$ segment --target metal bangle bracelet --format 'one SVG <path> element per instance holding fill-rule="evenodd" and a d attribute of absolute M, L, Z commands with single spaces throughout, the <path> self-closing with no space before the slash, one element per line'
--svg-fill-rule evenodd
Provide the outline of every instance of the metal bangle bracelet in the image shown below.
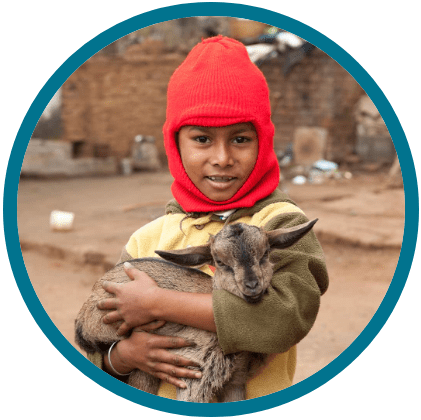
<path fill-rule="evenodd" d="M 114 373 L 115 374 L 119 376 L 128 376 L 132 373 L 131 372 L 124 374 L 120 373 L 116 370 L 112 364 L 111 359 L 111 352 L 115 344 L 119 342 L 120 341 L 115 341 L 110 347 L 108 353 L 108 359 L 109 365 L 111 369 Z"/>

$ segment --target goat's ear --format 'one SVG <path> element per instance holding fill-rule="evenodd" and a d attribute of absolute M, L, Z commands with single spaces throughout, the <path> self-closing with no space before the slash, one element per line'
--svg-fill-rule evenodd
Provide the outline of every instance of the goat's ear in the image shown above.
<path fill-rule="evenodd" d="M 266 232 L 269 242 L 271 249 L 281 249 L 289 247 L 296 243 L 300 239 L 307 234 L 318 220 L 316 219 L 290 228 L 282 228 L 272 231 Z"/>
<path fill-rule="evenodd" d="M 163 251 L 155 251 L 159 256 L 168 261 L 170 261 L 180 265 L 192 267 L 196 266 L 200 266 L 204 264 L 213 264 L 213 258 L 211 254 L 210 248 L 210 244 L 205 244 L 207 245 L 186 248 L 181 250 Z"/>

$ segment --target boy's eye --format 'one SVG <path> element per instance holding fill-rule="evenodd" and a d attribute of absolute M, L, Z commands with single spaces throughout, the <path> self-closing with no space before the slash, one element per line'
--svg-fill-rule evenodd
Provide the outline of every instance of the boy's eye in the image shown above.
<path fill-rule="evenodd" d="M 209 138 L 205 136 L 198 136 L 193 139 L 197 142 L 203 144 L 209 142 Z"/>
<path fill-rule="evenodd" d="M 242 144 L 250 141 L 250 139 L 245 137 L 237 137 L 232 141 L 236 144 Z"/>

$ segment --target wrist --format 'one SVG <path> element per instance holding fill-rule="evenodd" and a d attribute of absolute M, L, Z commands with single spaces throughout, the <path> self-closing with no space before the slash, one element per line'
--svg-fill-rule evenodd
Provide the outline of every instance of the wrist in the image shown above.
<path fill-rule="evenodd" d="M 149 303 L 149 312 L 151 316 L 154 320 L 163 320 L 164 313 L 163 309 L 165 305 L 162 304 L 166 290 L 159 287 L 155 287 L 150 290 Z"/>
<path fill-rule="evenodd" d="M 108 355 L 104 357 L 104 362 L 106 369 L 109 373 L 115 374 L 120 373 L 120 376 L 129 374 L 135 367 L 130 363 L 131 358 L 128 355 L 126 347 L 128 346 L 124 342 L 128 340 L 123 340 L 116 343 L 111 349 Z"/>

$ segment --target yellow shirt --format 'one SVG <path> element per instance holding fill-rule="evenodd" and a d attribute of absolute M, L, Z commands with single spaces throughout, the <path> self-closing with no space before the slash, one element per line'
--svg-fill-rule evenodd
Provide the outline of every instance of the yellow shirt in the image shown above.
<path fill-rule="evenodd" d="M 177 213 L 163 216 L 139 229 L 132 236 L 126 246 L 126 250 L 133 258 L 150 257 L 156 257 L 155 250 L 174 250 L 203 244 L 207 242 L 210 234 L 215 235 L 222 229 L 223 225 L 222 221 L 215 221 L 210 214 L 199 218 L 185 218 L 185 214 Z M 255 398 L 273 393 L 286 388 L 292 385 L 296 366 L 296 346 L 292 346 L 287 352 L 269 355 L 265 365 L 247 382 L 246 389 L 247 399 Z M 263 226 L 276 215 L 284 213 L 303 213 L 299 208 L 289 202 L 277 202 L 269 205 L 251 216 L 242 217 L 234 221 L 257 226 Z M 167 383 L 162 383 L 158 395 L 167 398 L 176 399 L 176 387 Z M 208 274 L 213 275 L 208 265 L 201 269 Z M 216 323 L 218 330 L 218 319 Z"/>

